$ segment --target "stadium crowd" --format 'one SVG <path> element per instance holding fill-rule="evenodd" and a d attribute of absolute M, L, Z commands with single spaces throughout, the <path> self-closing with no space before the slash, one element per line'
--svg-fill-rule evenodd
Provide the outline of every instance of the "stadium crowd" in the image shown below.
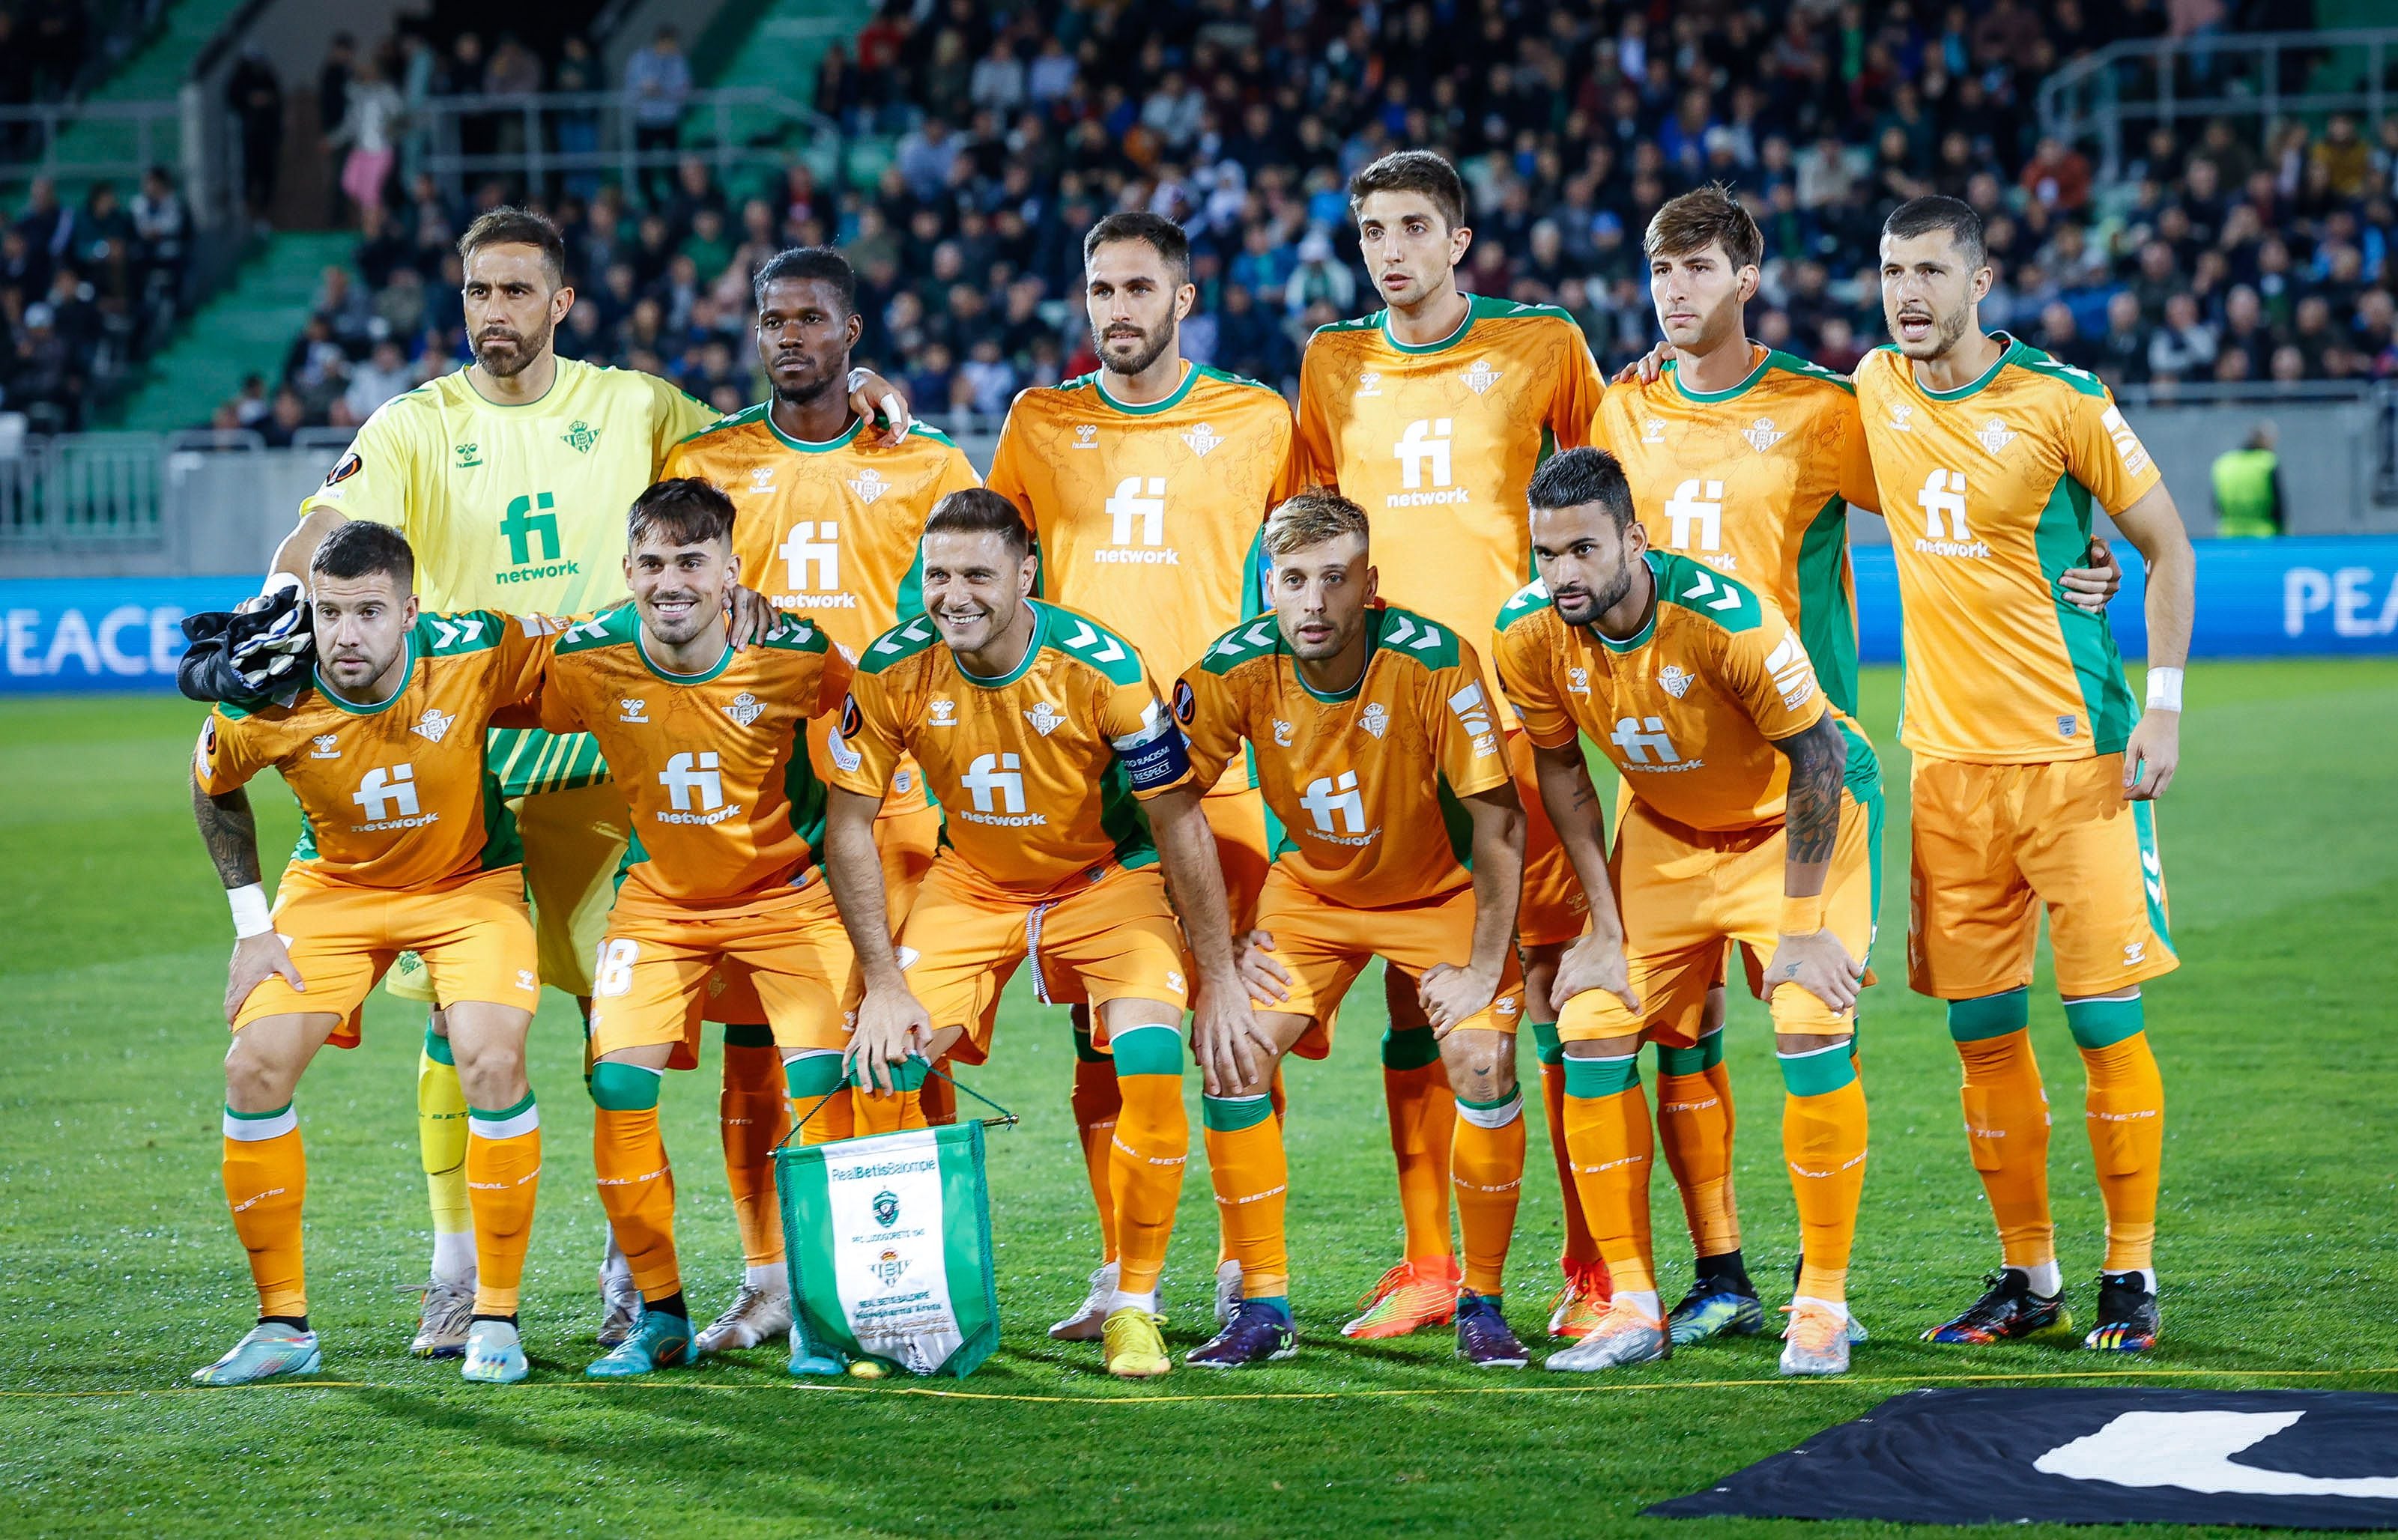
<path fill-rule="evenodd" d="M 888 147 L 888 164 L 869 187 L 835 187 L 802 166 L 727 186 L 695 155 L 651 187 L 483 185 L 458 200 L 411 165 L 406 128 L 393 129 L 392 175 L 358 204 L 356 261 L 326 274 L 314 315 L 280 369 L 217 410 L 217 426 L 352 425 L 397 391 L 464 362 L 453 241 L 479 208 L 533 194 L 565 227 L 579 300 L 559 340 L 562 354 L 655 371 L 727 409 L 761 395 L 748 340 L 749 274 L 782 246 L 835 241 L 855 261 L 869 319 L 861 357 L 900 379 L 936 421 L 1002 413 L 1016 389 L 1092 367 L 1074 297 L 1081 232 L 1111 208 L 1146 206 L 1190 230 L 1200 298 L 1184 343 L 1194 357 L 1288 388 L 1312 328 L 1370 307 L 1340 187 L 1348 171 L 1394 146 L 1431 145 L 1467 169 L 1475 200 L 1471 289 L 1565 307 L 1609 365 L 1645 350 L 1652 326 L 1638 246 L 1650 211 L 1700 181 L 1727 181 L 1750 203 L 1769 236 L 1758 337 L 1845 369 L 1880 335 L 1872 237 L 1889 208 L 1924 191 L 1964 196 L 1987 217 L 1998 283 L 1983 315 L 2117 384 L 2368 378 L 2398 374 L 2398 270 L 2390 263 L 2398 119 L 2278 125 L 2261 144 L 2255 119 L 2198 124 L 2137 143 L 2120 181 L 2102 185 L 2081 150 L 2037 137 L 2036 87 L 2062 62 L 2115 40 L 2164 32 L 2161 0 L 1756 2 L 1681 8 L 1623 4 L 1123 7 L 1063 0 L 992 7 L 955 0 L 936 8 L 893 3 L 820 63 L 815 100 L 851 134 Z M 329 65 L 327 91 L 491 89 L 501 60 L 534 87 L 592 84 L 587 56 L 545 61 L 514 42 L 390 45 L 380 66 Z M 43 343 L 11 301 L 1 310 L 13 397 L 44 398 Z"/>

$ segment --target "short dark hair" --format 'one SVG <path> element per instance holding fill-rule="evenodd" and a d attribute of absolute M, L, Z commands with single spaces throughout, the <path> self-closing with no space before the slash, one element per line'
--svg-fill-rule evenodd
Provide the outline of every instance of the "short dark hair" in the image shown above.
<path fill-rule="evenodd" d="M 1451 231 L 1465 224 L 1465 199 L 1463 184 L 1454 167 L 1441 155 L 1429 150 L 1406 150 L 1386 154 L 1358 169 L 1351 178 L 1347 189 L 1353 217 L 1370 194 L 1380 192 L 1409 192 L 1423 194 L 1435 206 Z"/>
<path fill-rule="evenodd" d="M 696 476 L 662 479 L 649 486 L 633 502 L 628 516 L 627 549 L 638 546 L 645 537 L 657 537 L 677 547 L 731 541 L 736 510 L 729 496 L 713 483 Z"/>
<path fill-rule="evenodd" d="M 1178 286 L 1189 280 L 1191 246 L 1181 226 L 1165 216 L 1145 210 L 1126 210 L 1107 215 L 1092 226 L 1084 242 L 1084 256 L 1086 265 L 1100 246 L 1118 241 L 1139 241 L 1150 245 L 1176 275 Z"/>
<path fill-rule="evenodd" d="M 1719 244 L 1734 270 L 1761 264 L 1764 240 L 1755 219 L 1723 182 L 1708 183 L 1671 198 L 1660 207 L 1650 222 L 1644 239 L 1645 254 L 1650 258 L 1691 256 L 1711 244 Z"/>
<path fill-rule="evenodd" d="M 974 534 L 993 533 L 1000 534 L 1019 560 L 1031 551 L 1031 535 L 1016 505 L 1004 495 L 983 488 L 969 488 L 954 491 L 939 499 L 929 514 L 923 532 L 927 536 L 936 533 Z"/>
<path fill-rule="evenodd" d="M 1620 462 L 1609 450 L 1583 446 L 1559 452 L 1543 463 L 1534 475 L 1528 489 L 1528 504 L 1533 511 L 1554 510 L 1596 503 L 1602 507 L 1620 533 L 1636 522 L 1637 515 L 1626 475 Z"/>
<path fill-rule="evenodd" d="M 415 563 L 412 550 L 405 536 L 394 526 L 363 519 L 346 519 L 319 543 L 308 565 L 312 575 L 346 580 L 376 574 L 389 574 L 403 591 L 412 590 Z"/>
<path fill-rule="evenodd" d="M 1968 203 L 1947 195 L 1933 194 L 1908 200 L 1893 209 L 1885 221 L 1881 234 L 1887 238 L 1908 239 L 1945 231 L 1966 256 L 1969 271 L 1987 265 L 1987 247 L 1982 218 Z"/>
<path fill-rule="evenodd" d="M 564 286 L 565 246 L 557 225 L 545 213 L 516 206 L 499 206 L 477 217 L 459 238 L 456 248 L 463 263 L 469 261 L 482 247 L 507 244 L 530 245 L 539 249 L 553 288 Z"/>
<path fill-rule="evenodd" d="M 819 281 L 832 287 L 841 302 L 844 315 L 856 314 L 856 277 L 851 263 L 839 250 L 828 245 L 785 248 L 761 264 L 753 280 L 753 306 L 762 309 L 768 286 L 779 280 Z"/>

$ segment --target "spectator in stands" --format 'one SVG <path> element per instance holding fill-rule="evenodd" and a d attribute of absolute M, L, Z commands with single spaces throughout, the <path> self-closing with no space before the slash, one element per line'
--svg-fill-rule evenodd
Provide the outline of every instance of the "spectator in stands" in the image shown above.
<path fill-rule="evenodd" d="M 2197 299 L 2187 292 L 2172 296 L 2166 302 L 2163 320 L 2149 338 L 2149 369 L 2158 382 L 2199 380 L 2210 377 L 2219 346 L 2215 329 L 2201 318 Z"/>
<path fill-rule="evenodd" d="M 417 382 L 398 341 L 387 338 L 375 343 L 368 360 L 353 368 L 343 398 L 353 417 L 361 422 L 388 400 L 412 388 Z"/>
<path fill-rule="evenodd" d="M 694 84 L 676 28 L 661 25 L 651 43 L 626 60 L 623 87 L 634 99 L 633 116 L 636 148 L 645 155 L 674 151 L 680 142 L 680 122 Z M 659 173 L 653 169 L 649 176 L 653 190 Z"/>
<path fill-rule="evenodd" d="M 382 67 L 373 57 L 360 60 L 344 94 L 346 114 L 325 141 L 328 150 L 347 146 L 339 182 L 353 209 L 360 212 L 360 228 L 364 231 L 363 209 L 384 208 L 386 185 L 397 161 L 399 131 L 406 106 L 399 90 L 384 77 Z"/>

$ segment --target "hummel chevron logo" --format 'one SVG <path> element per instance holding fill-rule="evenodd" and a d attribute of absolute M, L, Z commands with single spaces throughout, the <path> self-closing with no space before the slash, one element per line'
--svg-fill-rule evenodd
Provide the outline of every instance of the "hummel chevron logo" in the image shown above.
<path fill-rule="evenodd" d="M 465 642 L 473 642 L 479 638 L 484 624 L 478 617 L 462 617 L 455 623 L 438 617 L 430 617 L 437 635 L 437 647 L 446 649 Z"/>
<path fill-rule="evenodd" d="M 891 636 L 887 636 L 873 645 L 869 650 L 876 653 L 887 653 L 898 651 L 903 642 L 922 642 L 929 639 L 931 634 L 924 620 L 919 619 Z"/>
<path fill-rule="evenodd" d="M 1412 649 L 1427 649 L 1439 644 L 1439 632 L 1428 625 L 1421 628 L 1420 636 L 1417 625 L 1403 615 L 1394 617 L 1394 624 L 1385 640 L 1392 646 L 1405 646 Z"/>
<path fill-rule="evenodd" d="M 1096 643 L 1103 643 L 1101 649 L 1088 653 L 1094 662 L 1108 663 L 1121 660 L 1125 655 L 1123 649 L 1113 639 L 1096 631 L 1086 623 L 1077 622 L 1076 634 L 1066 638 L 1064 643 L 1069 649 L 1080 651 L 1089 649 Z"/>
<path fill-rule="evenodd" d="M 560 642 L 596 641 L 605 635 L 607 614 L 602 614 L 574 625 L 560 636 Z"/>
<path fill-rule="evenodd" d="M 1740 602 L 1738 590 L 1728 583 L 1719 585 L 1704 572 L 1694 573 L 1694 583 L 1681 596 L 1684 601 L 1706 600 L 1705 608 L 1716 610 L 1736 608 Z M 1710 599 L 1708 596 L 1717 593 L 1718 586 L 1722 587 L 1720 596 Z"/>

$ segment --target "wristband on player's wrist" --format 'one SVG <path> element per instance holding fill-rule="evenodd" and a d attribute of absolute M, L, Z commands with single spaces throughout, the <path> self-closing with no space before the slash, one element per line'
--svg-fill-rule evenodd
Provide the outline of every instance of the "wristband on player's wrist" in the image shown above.
<path fill-rule="evenodd" d="M 238 939 L 244 940 L 271 931 L 273 925 L 270 909 L 262 884 L 253 883 L 240 888 L 228 890 L 226 895 Z"/>
<path fill-rule="evenodd" d="M 1801 897 L 1785 895 L 1782 901 L 1778 927 L 1780 933 L 1787 935 L 1808 935 L 1821 931 L 1824 927 L 1825 899 L 1821 893 Z"/>
<path fill-rule="evenodd" d="M 2153 667 L 2148 671 L 2146 689 L 2146 704 L 2149 709 L 2179 712 L 2182 708 L 2184 670 L 2176 667 Z"/>

